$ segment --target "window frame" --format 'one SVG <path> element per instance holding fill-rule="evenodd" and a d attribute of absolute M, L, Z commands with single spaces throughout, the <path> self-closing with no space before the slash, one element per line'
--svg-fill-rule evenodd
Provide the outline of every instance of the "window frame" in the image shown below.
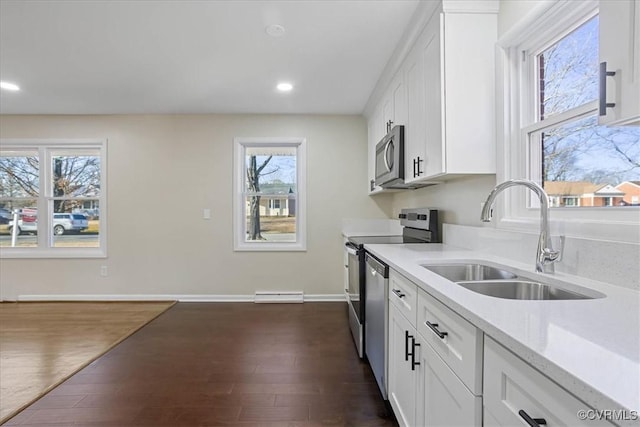
<path fill-rule="evenodd" d="M 306 178 L 306 138 L 300 137 L 234 137 L 233 142 L 234 147 L 233 180 L 233 227 L 234 251 L 307 251 L 306 202 L 307 193 Z M 245 148 L 250 147 L 296 147 L 296 187 L 297 191 L 296 198 L 296 242 L 256 242 L 246 241 L 246 201 L 244 185 L 245 181 Z"/>
<path fill-rule="evenodd" d="M 45 211 L 46 215 L 38 215 L 38 242 L 36 247 L 0 247 L 0 259 L 15 259 L 24 258 L 28 259 L 41 258 L 107 258 L 107 139 L 9 139 L 1 138 L 0 143 L 1 150 L 37 150 L 39 159 L 39 193 L 36 199 L 38 213 Z M 61 150 L 98 150 L 100 158 L 100 194 L 97 198 L 100 208 L 100 228 L 98 237 L 99 247 L 54 247 L 53 240 L 52 220 L 53 216 L 53 201 L 60 198 L 52 194 L 52 182 L 51 167 L 52 153 Z"/>
<path fill-rule="evenodd" d="M 498 40 L 496 49 L 497 65 L 497 123 L 498 127 L 497 162 L 497 182 L 518 178 L 539 179 L 532 170 L 532 161 L 541 161 L 542 153 L 537 160 L 529 145 L 528 136 L 533 129 L 541 129 L 540 123 L 535 122 L 537 107 L 533 88 L 537 87 L 534 70 L 530 62 L 544 47 L 566 35 L 598 13 L 599 1 L 588 0 L 580 3 L 565 1 L 540 4 Z M 550 212 L 551 233 L 567 235 L 574 237 L 637 243 L 640 238 L 640 209 L 630 206 L 613 208 L 602 207 L 552 208 Z M 496 202 L 496 227 L 504 230 L 535 232 L 539 231 L 539 210 L 537 201 L 523 189 L 515 188 L 503 194 Z M 570 115 L 579 114 L 584 117 L 597 109 L 597 100 L 568 111 L 554 115 L 545 120 L 545 127 L 551 127 Z"/>

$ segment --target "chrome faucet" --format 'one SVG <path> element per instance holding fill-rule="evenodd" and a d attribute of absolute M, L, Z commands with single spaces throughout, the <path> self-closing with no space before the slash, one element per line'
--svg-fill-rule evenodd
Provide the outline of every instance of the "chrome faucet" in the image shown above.
<path fill-rule="evenodd" d="M 538 197 L 540 201 L 540 235 L 539 235 L 535 268 L 536 272 L 554 273 L 554 265 L 553 263 L 560 260 L 561 251 L 557 251 L 552 248 L 549 229 L 548 218 L 548 213 L 549 205 L 548 196 L 544 189 L 538 184 L 532 181 L 523 179 L 512 179 L 497 185 L 489 194 L 482 209 L 481 218 L 482 222 L 490 222 L 492 217 L 492 206 L 496 197 L 499 193 L 507 188 L 514 186 L 523 186 L 534 192 Z"/>

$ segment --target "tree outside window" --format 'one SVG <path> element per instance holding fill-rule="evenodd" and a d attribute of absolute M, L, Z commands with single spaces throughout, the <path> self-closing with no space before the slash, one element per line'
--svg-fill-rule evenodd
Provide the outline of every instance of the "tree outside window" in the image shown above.
<path fill-rule="evenodd" d="M 610 188 L 615 188 L 626 182 L 640 181 L 640 129 L 632 127 L 607 127 L 597 125 L 598 73 L 598 40 L 599 34 L 598 15 L 592 17 L 568 34 L 531 56 L 537 77 L 535 81 L 536 119 L 527 129 L 532 159 L 531 178 L 538 180 L 552 197 L 557 197 L 572 202 L 562 203 L 558 207 L 624 206 L 631 204 L 631 194 L 627 199 L 624 190 L 612 195 Z M 605 188 L 609 193 L 603 194 Z"/>

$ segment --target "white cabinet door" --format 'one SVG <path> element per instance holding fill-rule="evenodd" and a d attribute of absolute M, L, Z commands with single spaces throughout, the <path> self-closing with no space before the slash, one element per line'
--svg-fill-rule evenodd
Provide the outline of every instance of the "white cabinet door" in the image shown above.
<path fill-rule="evenodd" d="M 406 125 L 407 119 L 406 92 L 404 77 L 402 70 L 399 70 L 391 83 L 391 91 L 390 95 L 393 107 L 393 115 L 391 119 L 394 125 Z"/>
<path fill-rule="evenodd" d="M 449 13 L 445 11 L 433 14 L 407 58 L 405 66 L 405 78 L 407 89 L 407 129 L 406 180 L 436 182 L 440 180 L 470 174 L 484 174 L 495 173 L 495 61 L 494 52 L 497 35 L 497 19 L 495 13 Z"/>
<path fill-rule="evenodd" d="M 600 63 L 606 63 L 606 71 L 615 72 L 614 76 L 605 77 L 606 97 L 600 99 L 601 103 L 611 103 L 616 105 L 611 108 L 600 108 L 599 124 L 612 125 L 640 125 L 640 1 L 636 0 L 600 1 L 599 17 L 600 35 Z"/>
<path fill-rule="evenodd" d="M 406 88 L 407 122 L 405 132 L 405 182 L 417 181 L 426 176 L 428 163 L 429 174 L 435 175 L 442 172 L 441 106 L 440 53 L 439 19 L 432 19 L 427 25 L 406 58 L 404 66 L 405 84 Z M 430 154 L 427 160 L 427 150 Z"/>
<path fill-rule="evenodd" d="M 416 391 L 416 371 L 412 369 L 411 358 L 412 342 L 411 337 L 416 338 L 416 333 L 414 328 L 404 317 L 393 304 L 389 304 L 389 335 L 388 358 L 388 395 L 390 403 L 400 426 L 409 427 L 415 426 Z"/>
<path fill-rule="evenodd" d="M 472 174 L 492 174 L 496 172 L 495 87 L 495 43 L 497 39 L 497 16 L 491 13 L 446 13 L 441 16 L 442 37 L 444 49 L 442 54 L 443 68 L 444 125 L 443 138 L 445 142 L 445 165 L 444 170 L 448 176 Z"/>
<path fill-rule="evenodd" d="M 424 117 L 424 98 L 423 81 L 424 65 L 419 54 L 419 47 L 417 44 L 410 52 L 406 60 L 405 69 L 404 68 L 407 98 L 407 121 L 405 131 L 405 182 L 409 183 L 417 180 L 420 176 L 420 172 L 417 167 L 417 160 L 420 159 L 424 160 L 425 144 Z"/>
<path fill-rule="evenodd" d="M 423 427 L 433 427 L 462 426 L 469 427 L 482 425 L 482 397 L 473 395 L 426 341 L 418 334 L 420 351 L 417 396 L 417 402 L 416 425 Z"/>
<path fill-rule="evenodd" d="M 420 162 L 422 177 L 437 176 L 445 172 L 444 154 L 443 115 L 443 92 L 444 88 L 442 71 L 443 67 L 443 53 L 441 49 L 442 36 L 443 14 L 436 14 L 428 23 L 421 39 L 420 54 L 424 69 L 423 78 L 423 85 L 425 104 L 423 119 L 425 123 L 424 128 L 425 154 L 424 161 Z"/>
<path fill-rule="evenodd" d="M 388 132 L 387 125 L 404 125 L 406 122 L 406 97 L 404 81 L 402 70 L 399 70 L 392 80 L 381 102 L 382 108 L 382 121 L 384 132 L 382 136 Z"/>
<path fill-rule="evenodd" d="M 369 119 L 368 124 L 368 191 L 370 192 L 380 191 L 381 187 L 375 185 L 375 167 L 376 145 L 381 140 L 384 135 L 383 128 L 382 110 L 381 107 L 376 109 Z"/>

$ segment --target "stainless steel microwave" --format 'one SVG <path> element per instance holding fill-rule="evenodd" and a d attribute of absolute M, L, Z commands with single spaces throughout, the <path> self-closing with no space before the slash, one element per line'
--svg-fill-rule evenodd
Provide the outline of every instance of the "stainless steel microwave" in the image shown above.
<path fill-rule="evenodd" d="M 390 187 L 399 184 L 404 184 L 404 126 L 400 125 L 396 125 L 388 132 L 376 146 L 375 169 L 375 184 L 383 187 Z"/>

